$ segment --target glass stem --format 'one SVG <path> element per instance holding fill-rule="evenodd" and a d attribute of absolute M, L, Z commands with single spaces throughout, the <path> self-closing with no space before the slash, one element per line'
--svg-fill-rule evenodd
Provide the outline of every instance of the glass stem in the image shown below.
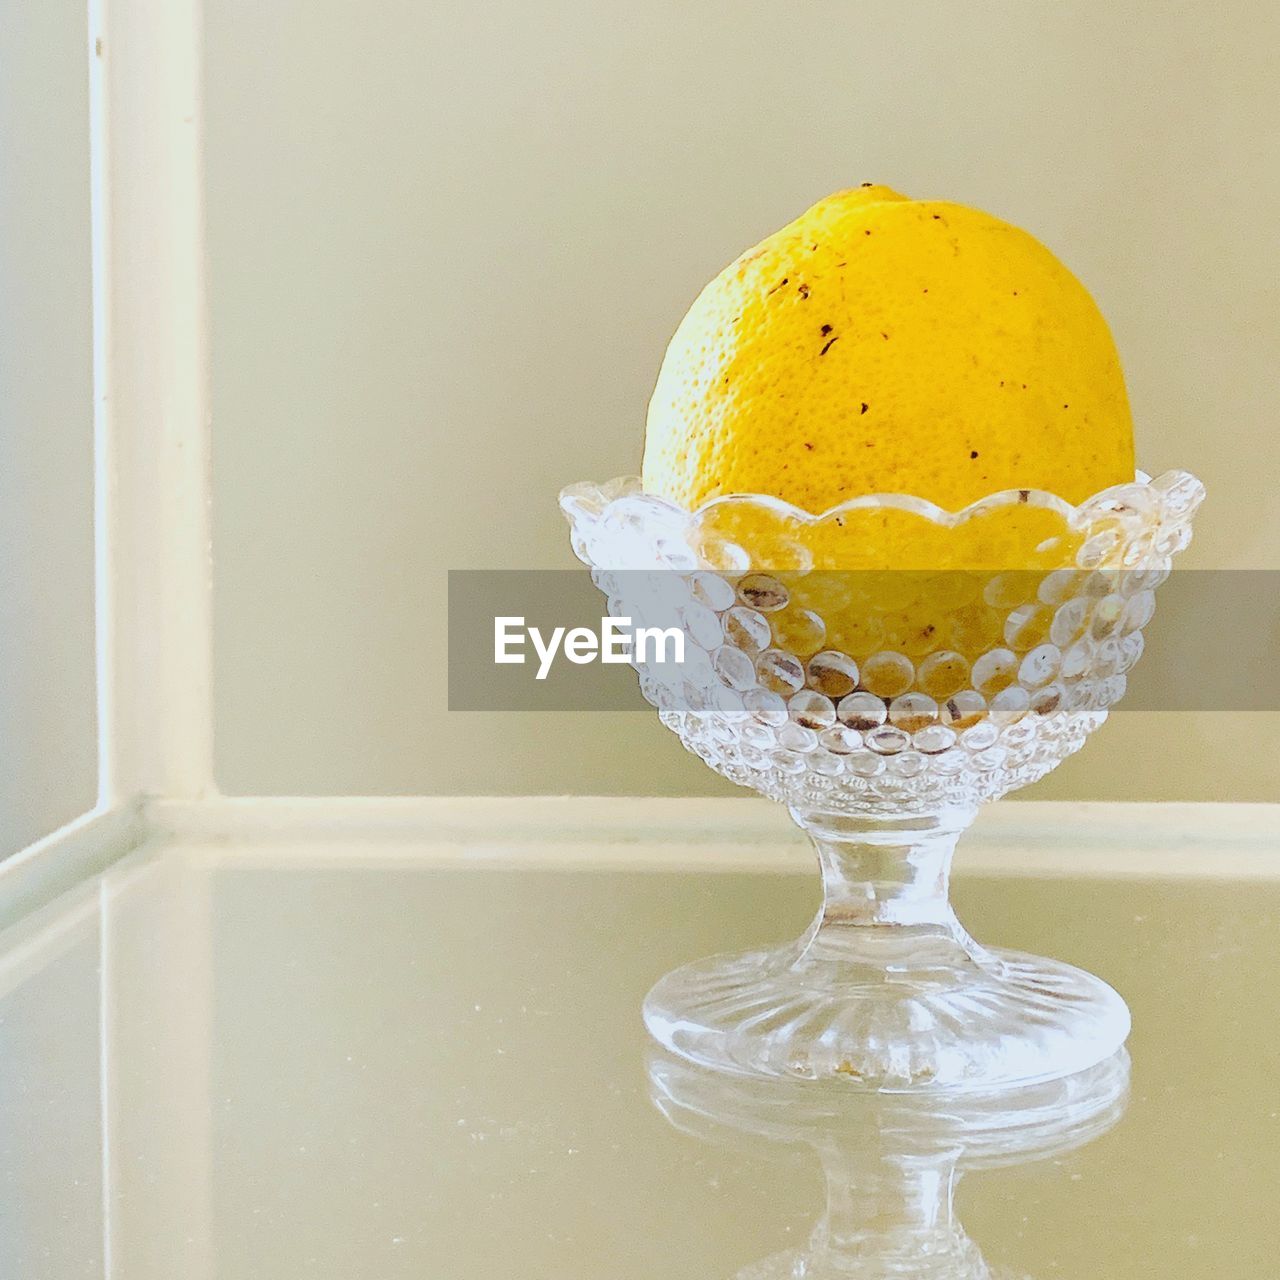
<path fill-rule="evenodd" d="M 792 809 L 792 816 L 813 841 L 819 860 L 823 883 L 823 907 L 801 943 L 796 963 L 802 967 L 834 964 L 859 970 L 846 976 L 900 981 L 909 976 L 961 977 L 994 963 L 989 954 L 972 940 L 957 919 L 949 899 L 950 870 L 957 839 L 973 820 L 974 809 L 950 809 L 933 814 L 896 818 L 868 818 Z"/>

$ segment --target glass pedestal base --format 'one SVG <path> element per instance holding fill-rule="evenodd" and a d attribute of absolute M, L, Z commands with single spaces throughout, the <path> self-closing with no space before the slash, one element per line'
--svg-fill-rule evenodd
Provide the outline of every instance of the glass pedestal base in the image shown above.
<path fill-rule="evenodd" d="M 1130 1029 L 1130 1016 L 1121 996 L 1099 979 L 1063 962 L 982 947 L 960 925 L 949 902 L 949 871 L 957 837 L 973 819 L 973 809 L 958 809 L 923 815 L 862 817 L 791 810 L 815 845 L 823 878 L 823 907 L 805 936 L 786 948 L 705 959 L 676 970 L 657 983 L 646 999 L 643 1016 L 652 1035 L 669 1050 L 708 1067 L 738 1072 L 809 1079 L 841 1079 L 868 1089 L 890 1091 L 990 1088 L 1055 1079 L 1093 1067 L 1121 1047 Z"/>
<path fill-rule="evenodd" d="M 879 1090 L 990 1088 L 1053 1079 L 1087 1069 L 1111 1055 L 1125 1042 L 1131 1025 L 1128 1010 L 1120 996 L 1102 980 L 1063 962 L 991 949 L 976 963 L 949 972 L 887 971 L 875 978 L 841 972 L 840 964 L 807 964 L 794 948 L 713 957 L 684 966 L 657 982 L 644 1003 L 644 1019 L 652 1036 L 668 1049 L 704 1066 L 738 1072 L 809 1079 L 843 1079 L 856 1086 Z"/>

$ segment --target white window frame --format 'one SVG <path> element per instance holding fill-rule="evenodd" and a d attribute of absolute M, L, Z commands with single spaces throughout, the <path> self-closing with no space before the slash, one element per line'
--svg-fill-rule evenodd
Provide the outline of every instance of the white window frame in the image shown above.
<path fill-rule="evenodd" d="M 153 799 L 200 800 L 213 796 L 209 336 L 204 222 L 201 45 L 203 18 L 201 0 L 90 0 L 87 9 L 94 345 L 95 553 L 98 794 L 92 811 L 6 860 L 0 870 L 6 916 L 42 901 L 127 853 L 146 835 L 146 805 Z"/>

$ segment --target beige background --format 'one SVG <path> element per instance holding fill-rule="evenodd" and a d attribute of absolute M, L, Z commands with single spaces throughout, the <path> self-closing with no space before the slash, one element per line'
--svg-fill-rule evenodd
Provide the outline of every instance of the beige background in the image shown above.
<path fill-rule="evenodd" d="M 445 712 L 445 570 L 572 564 L 553 498 L 564 482 L 636 469 L 646 402 L 665 343 L 693 294 L 725 261 L 828 191 L 867 179 L 980 205 L 1030 229 L 1055 248 L 1091 288 L 1112 322 L 1126 363 L 1144 468 L 1188 467 L 1211 491 L 1187 565 L 1280 567 L 1280 453 L 1275 262 L 1280 251 L 1280 87 L 1273 72 L 1280 22 L 1271 0 L 1206 3 L 958 3 L 623 0 L 381 1 L 211 0 L 207 10 L 209 214 L 214 309 L 217 748 L 220 783 L 230 792 L 708 792 L 727 789 L 645 715 L 496 716 Z M 1118 714 L 1086 751 L 1028 794 L 1095 798 L 1280 799 L 1280 718 Z"/>
<path fill-rule="evenodd" d="M 0 857 L 21 847 L 93 807 L 97 790 L 94 689 L 92 304 L 91 295 L 87 16 L 83 0 L 0 0 Z"/>

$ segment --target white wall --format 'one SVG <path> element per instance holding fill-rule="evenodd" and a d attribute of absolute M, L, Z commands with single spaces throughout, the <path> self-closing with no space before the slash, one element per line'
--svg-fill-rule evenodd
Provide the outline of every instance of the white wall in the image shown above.
<path fill-rule="evenodd" d="M 96 793 L 93 624 L 93 442 L 87 11 L 83 0 L 0 0 L 0 857 L 93 807 Z"/>
<path fill-rule="evenodd" d="M 1034 231 L 1079 272 L 1112 321 L 1128 371 L 1143 467 L 1194 469 L 1211 489 L 1190 564 L 1280 567 L 1280 452 L 1275 261 L 1280 244 L 1278 9 L 1268 0 L 1150 5 L 1134 0 L 812 3 L 795 0 L 504 0 L 500 1 L 208 0 L 209 210 L 213 290 L 218 768 L 226 790 L 271 792 L 727 791 L 648 716 L 446 714 L 443 598 L 447 568 L 571 565 L 554 498 L 562 483 L 636 469 L 647 398 L 667 339 L 696 290 L 728 259 L 828 191 L 867 179 L 982 206 Z M 1279 799 L 1280 718 L 1126 714 L 1037 790 L 1041 796 Z"/>

